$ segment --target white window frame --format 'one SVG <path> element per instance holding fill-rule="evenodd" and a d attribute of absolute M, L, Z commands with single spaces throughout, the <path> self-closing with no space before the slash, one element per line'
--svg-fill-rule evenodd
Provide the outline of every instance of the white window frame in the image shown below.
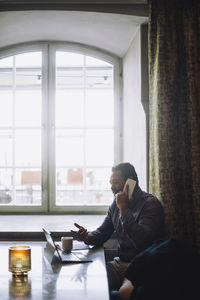
<path fill-rule="evenodd" d="M 114 165 L 122 161 L 123 153 L 122 117 L 123 113 L 122 100 L 122 92 L 121 59 L 106 52 L 86 45 L 64 42 L 40 42 L 36 43 L 31 43 L 21 44 L 6 48 L 0 50 L 0 58 L 4 58 L 18 54 L 36 51 L 42 51 L 42 137 L 42 205 L 24 206 L 0 205 L 0 212 L 14 212 L 19 213 L 30 212 L 57 213 L 61 212 L 70 213 L 101 213 L 106 211 L 109 205 L 103 205 L 99 206 L 93 205 L 75 205 L 55 206 L 55 200 L 56 195 L 55 186 L 55 146 L 51 138 L 54 133 L 55 125 L 54 113 L 55 103 L 56 74 L 55 57 L 56 51 L 66 51 L 94 57 L 105 61 L 113 65 L 114 99 L 115 104 L 114 107 Z M 49 124 L 49 119 L 51 120 L 52 124 Z M 51 152 L 47 151 L 52 148 Z"/>
<path fill-rule="evenodd" d="M 47 43 L 41 43 L 33 43 L 21 44 L 11 47 L 0 50 L 0 58 L 4 58 L 24 53 L 40 51 L 42 52 L 42 59 L 43 63 L 42 70 L 43 83 L 41 88 L 42 98 L 42 119 L 45 120 L 47 119 L 44 108 L 47 103 L 47 66 L 48 68 L 47 59 L 47 55 L 48 47 Z M 42 183 L 41 187 L 42 197 L 42 201 L 41 205 L 28 206 L 20 205 L 13 206 L 11 205 L 0 205 L 0 212 L 45 212 L 48 210 L 48 203 L 47 199 L 48 193 L 48 183 L 46 174 L 48 170 L 48 157 L 43 153 L 47 152 L 47 138 L 45 128 L 43 123 L 42 126 L 42 157 L 43 157 L 41 166 L 42 176 Z"/>

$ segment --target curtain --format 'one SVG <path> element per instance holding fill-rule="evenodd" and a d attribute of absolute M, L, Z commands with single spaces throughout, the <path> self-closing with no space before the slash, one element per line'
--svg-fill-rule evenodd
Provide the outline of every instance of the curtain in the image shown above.
<path fill-rule="evenodd" d="M 195 245 L 200 249 L 200 1 L 188 0 L 149 0 L 149 21 L 148 28 L 149 32 L 148 39 L 149 62 L 150 114 L 150 151 L 149 155 L 150 167 L 149 181 L 150 192 L 156 195 L 163 203 L 170 236 L 176 238 L 187 240 Z"/>

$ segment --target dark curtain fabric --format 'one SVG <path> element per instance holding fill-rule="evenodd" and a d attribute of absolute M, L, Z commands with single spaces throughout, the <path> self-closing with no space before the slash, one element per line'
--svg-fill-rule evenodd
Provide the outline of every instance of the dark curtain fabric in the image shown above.
<path fill-rule="evenodd" d="M 150 91 L 150 183 L 150 191 L 154 194 L 158 196 L 164 205 L 165 211 L 170 237 L 175 238 L 180 238 L 191 242 L 200 249 L 200 1 L 168 0 L 149 0 L 149 61 Z"/>

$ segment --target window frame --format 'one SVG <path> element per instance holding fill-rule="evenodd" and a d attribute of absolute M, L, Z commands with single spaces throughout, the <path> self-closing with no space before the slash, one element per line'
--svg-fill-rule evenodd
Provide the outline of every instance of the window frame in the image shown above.
<path fill-rule="evenodd" d="M 42 151 L 42 160 L 41 165 L 42 177 L 41 190 L 42 198 L 41 205 L 28 206 L 20 205 L 15 206 L 9 205 L 0 205 L 0 212 L 17 212 L 21 213 L 28 212 L 32 213 L 33 212 L 47 212 L 48 208 L 48 203 L 47 199 L 48 193 L 48 183 L 46 174 L 48 170 L 48 158 L 43 154 L 47 152 L 47 141 L 46 143 L 47 138 L 43 122 L 41 125 L 42 129 L 41 134 L 42 144 L 41 142 Z M 0 51 L 0 58 L 4 58 L 15 55 L 31 52 L 41 51 L 42 55 L 42 71 L 43 83 L 41 87 L 42 101 L 42 120 L 46 120 L 47 116 L 45 114 L 45 110 L 44 108 L 47 102 L 47 66 L 48 68 L 47 59 L 48 47 L 47 43 L 40 42 L 42 43 L 33 43 L 21 44 L 2 49 Z"/>
<path fill-rule="evenodd" d="M 26 43 L 16 45 L 0 49 L 0 58 L 5 58 L 9 56 L 36 51 L 42 51 L 42 84 L 41 88 L 42 96 L 42 161 L 41 165 L 42 177 L 41 191 L 42 195 L 41 205 L 27 206 L 0 205 L 0 212 L 28 213 L 88 213 L 93 214 L 106 212 L 108 205 L 75 205 L 55 206 L 55 200 L 55 147 L 51 137 L 54 133 L 55 125 L 54 111 L 55 107 L 56 70 L 55 61 L 55 57 L 56 51 L 66 51 L 94 57 L 105 61 L 113 65 L 114 103 L 115 101 L 114 110 L 114 164 L 119 163 L 122 159 L 123 144 L 122 125 L 122 117 L 123 113 L 122 106 L 122 68 L 121 59 L 104 51 L 93 47 L 75 43 L 67 42 L 46 42 Z M 47 149 L 52 149 L 51 153 Z"/>

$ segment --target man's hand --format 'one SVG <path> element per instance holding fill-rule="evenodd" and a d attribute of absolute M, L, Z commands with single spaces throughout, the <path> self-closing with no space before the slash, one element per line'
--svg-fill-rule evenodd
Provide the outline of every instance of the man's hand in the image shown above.
<path fill-rule="evenodd" d="M 76 223 L 73 224 L 80 230 L 76 231 L 72 230 L 71 231 L 77 239 L 78 239 L 87 243 L 89 239 L 88 233 L 87 229 L 86 229 L 78 224 Z"/>
<path fill-rule="evenodd" d="M 129 204 L 128 191 L 129 187 L 128 185 L 124 188 L 126 189 L 122 192 L 117 193 L 116 196 L 116 203 L 118 207 L 121 212 L 125 210 L 128 206 Z"/>
<path fill-rule="evenodd" d="M 119 293 L 122 300 L 126 300 L 130 299 L 132 293 L 134 289 L 134 287 L 132 283 L 126 278 L 125 278 L 122 285 L 119 290 Z"/>

